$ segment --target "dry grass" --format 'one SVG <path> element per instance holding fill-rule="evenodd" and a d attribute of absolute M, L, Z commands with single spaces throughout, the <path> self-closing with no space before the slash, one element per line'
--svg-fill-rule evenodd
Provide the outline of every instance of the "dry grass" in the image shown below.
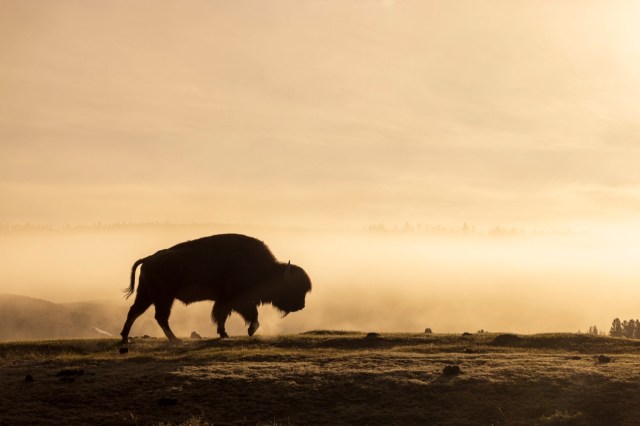
<path fill-rule="evenodd" d="M 554 425 L 637 424 L 637 408 L 640 404 L 640 384 L 636 375 L 640 369 L 639 342 L 622 339 L 565 334 L 524 336 L 496 346 L 493 334 L 471 336 L 388 334 L 368 339 L 364 333 L 320 331 L 293 336 L 187 341 L 171 346 L 161 339 L 135 339 L 127 356 L 118 354 L 116 340 L 50 341 L 0 344 L 0 424 L 119 424 L 212 425 L 229 424 L 274 425 L 321 424 L 537 424 Z M 460 375 L 441 374 L 446 365 L 459 365 Z M 611 362 L 601 363 L 596 360 L 601 353 L 611 356 Z M 63 370 L 74 370 L 67 376 L 57 375 Z M 34 380 L 27 383 L 25 376 L 31 375 Z"/>

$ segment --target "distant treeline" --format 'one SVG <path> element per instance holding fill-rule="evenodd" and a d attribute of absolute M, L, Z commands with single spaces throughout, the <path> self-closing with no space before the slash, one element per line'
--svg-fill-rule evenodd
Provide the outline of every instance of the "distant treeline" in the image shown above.
<path fill-rule="evenodd" d="M 162 222 L 114 222 L 110 223 L 96 222 L 88 224 L 66 224 L 62 225 L 46 224 L 28 223 L 12 224 L 0 223 L 0 232 L 8 233 L 49 232 L 84 231 L 94 231 L 129 230 L 170 229 L 193 228 L 227 228 L 233 226 L 232 224 L 214 223 L 184 223 Z"/>
<path fill-rule="evenodd" d="M 636 339 L 640 339 L 640 321 L 637 319 L 625 320 L 621 322 L 619 318 L 615 318 L 612 323 L 609 335 L 613 337 L 623 337 Z"/>
<path fill-rule="evenodd" d="M 341 229 L 302 227 L 293 226 L 289 227 L 262 225 L 219 223 L 214 222 L 208 223 L 145 222 L 96 222 L 87 224 L 66 224 L 60 225 L 32 223 L 0 223 L 0 232 L 5 233 L 77 231 L 98 230 L 133 230 L 193 228 L 218 229 L 223 230 L 231 228 L 240 229 L 245 229 L 300 230 L 325 232 L 330 231 L 345 231 L 353 233 L 400 234 L 456 235 L 465 236 L 482 236 L 497 237 L 520 236 L 538 236 L 571 235 L 576 233 L 571 229 L 561 230 L 525 230 L 520 228 L 503 226 L 496 226 L 484 229 L 479 229 L 465 222 L 460 226 L 450 226 L 423 224 L 421 223 L 413 224 L 406 222 L 402 225 L 374 224 L 361 228 Z"/>
<path fill-rule="evenodd" d="M 496 226 L 486 229 L 479 229 L 472 225 L 464 222 L 460 227 L 452 226 L 448 226 L 424 224 L 413 224 L 406 222 L 402 225 L 386 225 L 381 223 L 371 225 L 364 230 L 368 232 L 379 233 L 413 233 L 436 234 L 452 235 L 485 236 L 495 237 L 510 236 L 521 236 L 530 235 L 537 236 L 560 235 L 571 235 L 576 233 L 570 229 L 562 230 L 525 230 L 521 228 L 501 226 Z"/>

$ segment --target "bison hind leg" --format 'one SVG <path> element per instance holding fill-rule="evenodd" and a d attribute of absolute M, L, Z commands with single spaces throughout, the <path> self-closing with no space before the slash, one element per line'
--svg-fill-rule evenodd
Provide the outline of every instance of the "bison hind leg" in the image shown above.
<path fill-rule="evenodd" d="M 168 320 L 170 315 L 171 309 L 171 303 L 156 303 L 155 306 L 156 309 L 155 318 L 157 322 L 160 326 L 165 334 L 168 340 L 173 343 L 177 342 L 179 340 L 172 331 L 169 325 Z"/>
<path fill-rule="evenodd" d="M 257 330 L 260 326 L 260 325 L 257 319 L 256 320 L 251 322 L 248 329 L 248 334 L 250 337 L 254 335 Z"/>
<path fill-rule="evenodd" d="M 136 319 L 146 311 L 152 303 L 151 301 L 147 299 L 144 292 L 139 291 L 136 296 L 134 303 L 130 308 L 123 329 L 120 333 L 122 337 L 121 343 L 121 347 L 125 347 L 128 343 L 128 338 L 130 330 L 132 326 Z"/>

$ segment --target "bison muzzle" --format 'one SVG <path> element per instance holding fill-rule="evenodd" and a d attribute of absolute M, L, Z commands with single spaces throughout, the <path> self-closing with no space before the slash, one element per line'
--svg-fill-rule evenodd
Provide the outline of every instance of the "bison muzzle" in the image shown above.
<path fill-rule="evenodd" d="M 262 304 L 271 304 L 285 315 L 305 308 L 305 296 L 311 289 L 310 279 L 303 269 L 294 265 L 279 262 L 264 243 L 254 238 L 237 234 L 221 234 L 184 242 L 136 261 L 132 268 L 130 286 L 124 290 L 127 298 L 134 293 L 136 269 L 141 264 L 141 268 L 135 301 L 130 309 L 121 334 L 123 346 L 127 345 L 129 332 L 135 320 L 153 304 L 155 308 L 155 318 L 169 340 L 177 340 L 169 325 L 168 321 L 174 300 L 179 300 L 187 304 L 198 301 L 210 300 L 215 302 L 212 311 L 212 319 L 217 325 L 217 331 L 221 338 L 228 337 L 224 324 L 233 311 L 239 313 L 248 324 L 248 333 L 251 337 L 259 327 L 257 307 Z"/>

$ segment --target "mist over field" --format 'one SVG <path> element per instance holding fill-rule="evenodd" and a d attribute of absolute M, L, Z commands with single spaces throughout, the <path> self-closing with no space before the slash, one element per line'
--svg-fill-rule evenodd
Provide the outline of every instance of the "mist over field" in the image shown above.
<path fill-rule="evenodd" d="M 584 331 L 593 324 L 606 330 L 614 317 L 631 318 L 635 313 L 638 292 L 632 284 L 640 279 L 640 272 L 633 266 L 634 252 L 623 250 L 620 238 L 577 231 L 537 232 L 506 228 L 476 229 L 469 225 L 451 228 L 402 225 L 395 228 L 378 226 L 348 231 L 274 228 L 232 225 L 115 225 L 56 229 L 4 228 L 0 240 L 0 265 L 3 292 L 34 297 L 58 303 L 95 302 L 104 305 L 91 324 L 80 323 L 85 326 L 82 336 L 101 336 L 92 328 L 97 327 L 114 335 L 118 334 L 133 299 L 123 300 L 121 289 L 127 286 L 133 261 L 179 242 L 215 233 L 244 232 L 265 241 L 278 259 L 303 266 L 312 279 L 313 289 L 307 298 L 307 308 L 283 318 L 270 306 L 260 307 L 261 334 L 295 333 L 315 329 L 331 329 L 392 332 L 422 332 L 427 326 L 437 332 L 457 332 L 483 330 L 528 333 L 554 331 Z M 204 302 L 186 306 L 176 300 L 171 319 L 172 326 L 179 336 L 187 336 L 194 330 L 204 336 L 215 336 L 215 329 L 210 320 L 211 302 Z M 151 309 L 134 325 L 133 335 L 145 334 L 163 336 Z M 239 315 L 233 314 L 229 323 L 230 334 L 245 335 L 246 327 Z M 75 311 L 91 310 L 78 304 Z"/>

